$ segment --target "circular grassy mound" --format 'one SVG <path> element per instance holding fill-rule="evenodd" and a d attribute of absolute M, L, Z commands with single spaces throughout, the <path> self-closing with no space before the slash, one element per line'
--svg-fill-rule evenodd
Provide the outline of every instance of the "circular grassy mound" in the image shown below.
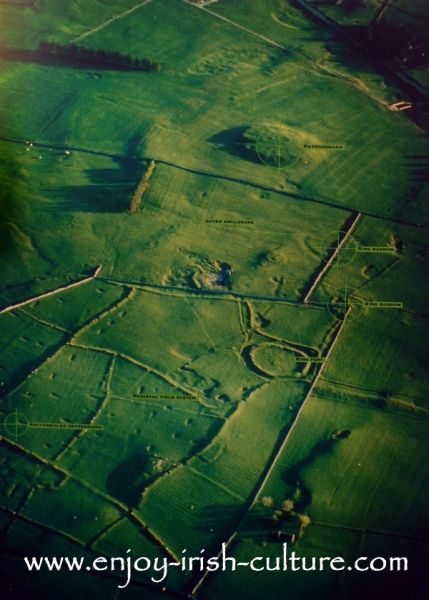
<path fill-rule="evenodd" d="M 294 353 L 277 344 L 261 344 L 251 349 L 251 358 L 257 368 L 262 371 L 273 377 L 280 376 L 291 375 L 296 365 L 295 357 Z"/>
<path fill-rule="evenodd" d="M 290 166 L 297 162 L 303 154 L 304 145 L 300 139 L 300 133 L 292 128 L 281 124 L 271 123 L 255 126 L 251 126 L 244 130 L 243 135 L 243 143 L 246 149 L 252 154 L 254 158 L 267 165 L 278 168 L 282 168 Z"/>

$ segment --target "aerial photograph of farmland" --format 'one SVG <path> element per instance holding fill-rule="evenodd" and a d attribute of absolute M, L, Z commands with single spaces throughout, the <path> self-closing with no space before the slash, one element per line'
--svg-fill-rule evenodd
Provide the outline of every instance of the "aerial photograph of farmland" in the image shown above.
<path fill-rule="evenodd" d="M 429 1 L 417 0 L 0 0 L 0 578 L 3 598 L 42 600 L 352 600 L 429 599 Z"/>

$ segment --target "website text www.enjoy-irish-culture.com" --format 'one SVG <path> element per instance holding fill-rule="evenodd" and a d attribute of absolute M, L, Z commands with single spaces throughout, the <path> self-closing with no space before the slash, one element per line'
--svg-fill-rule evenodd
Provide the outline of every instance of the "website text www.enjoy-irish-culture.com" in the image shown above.
<path fill-rule="evenodd" d="M 202 573 L 220 571 L 237 571 L 243 569 L 249 569 L 255 572 L 270 572 L 281 571 L 285 572 L 314 571 L 335 571 L 380 572 L 384 571 L 399 572 L 408 570 L 408 559 L 404 557 L 361 556 L 350 562 L 339 556 L 332 557 L 326 556 L 309 557 L 305 556 L 298 556 L 295 551 L 289 552 L 288 544 L 283 542 L 281 552 L 276 556 L 256 556 L 247 561 L 240 561 L 233 557 L 227 555 L 227 546 L 225 542 L 219 555 L 207 557 L 203 548 L 197 556 L 188 556 L 187 551 L 183 550 L 181 560 L 173 561 L 167 558 L 141 556 L 134 558 L 129 548 L 124 557 L 108 557 L 100 556 L 90 561 L 82 557 L 56 556 L 24 557 L 24 561 L 29 572 L 36 572 L 44 570 L 53 571 L 59 571 L 66 570 L 70 572 L 88 571 L 97 572 L 109 571 L 115 574 L 121 574 L 124 578 L 124 583 L 117 586 L 121 589 L 127 587 L 132 580 L 134 573 L 146 572 L 150 574 L 150 580 L 154 583 L 161 583 L 165 581 L 171 569 L 178 569 L 183 572 L 194 573 Z"/>

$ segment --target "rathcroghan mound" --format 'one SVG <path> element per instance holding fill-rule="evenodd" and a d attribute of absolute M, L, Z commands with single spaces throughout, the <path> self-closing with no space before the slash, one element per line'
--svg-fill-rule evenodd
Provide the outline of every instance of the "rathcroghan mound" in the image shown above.
<path fill-rule="evenodd" d="M 306 147 L 320 143 L 316 137 L 290 125 L 274 122 L 258 124 L 243 129 L 242 136 L 242 144 L 254 160 L 258 160 L 264 164 L 274 167 L 281 168 L 287 167 L 304 160 L 307 152 Z"/>

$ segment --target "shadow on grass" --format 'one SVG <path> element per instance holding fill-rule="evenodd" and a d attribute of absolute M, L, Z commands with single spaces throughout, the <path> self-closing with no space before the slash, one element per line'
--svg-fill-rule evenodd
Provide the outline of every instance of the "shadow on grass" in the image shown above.
<path fill-rule="evenodd" d="M 124 503 L 128 506 L 137 506 L 141 499 L 141 493 L 148 478 L 148 473 L 151 469 L 150 461 L 151 457 L 144 454 L 138 453 L 117 465 L 110 473 L 107 480 L 106 487 L 110 495 Z"/>
<path fill-rule="evenodd" d="M 52 343 L 35 357 L 30 354 L 26 356 L 21 346 L 20 350 L 22 355 L 27 357 L 21 362 L 17 361 L 14 369 L 2 373 L 2 380 L 0 388 L 0 400 L 2 400 L 21 383 L 33 372 L 35 371 L 49 359 L 69 341 L 68 335 L 64 335 L 56 341 Z"/>
<path fill-rule="evenodd" d="M 337 433 L 326 439 L 321 440 L 315 444 L 306 457 L 285 471 L 282 476 L 288 490 L 284 496 L 293 501 L 293 513 L 284 512 L 276 517 L 282 502 L 276 507 L 272 498 L 266 498 L 272 502 L 266 505 L 260 499 L 245 516 L 243 523 L 243 505 L 213 505 L 205 509 L 203 515 L 200 519 L 200 530 L 208 534 L 223 535 L 223 539 L 227 539 L 239 525 L 240 538 L 256 540 L 283 540 L 299 533 L 300 529 L 299 514 L 305 514 L 312 501 L 311 491 L 302 483 L 302 472 L 313 464 L 319 457 L 332 451 L 333 447 L 342 439 L 346 439 L 350 434 L 348 429 Z"/>
<path fill-rule="evenodd" d="M 114 159 L 119 168 L 103 169 L 91 168 L 84 171 L 89 181 L 88 185 L 73 185 L 61 187 L 51 187 L 45 191 L 53 200 L 44 210 L 57 211 L 105 213 L 123 213 L 128 210 L 133 192 L 145 170 L 141 162 L 131 159 Z"/>
<path fill-rule="evenodd" d="M 370 72 L 376 73 L 376 69 L 372 65 L 370 61 L 378 58 L 375 52 L 367 49 L 366 54 L 359 54 L 355 48 L 347 45 L 343 42 L 334 38 L 335 39 L 329 39 L 325 44 L 331 55 L 330 63 L 335 68 L 346 68 L 350 71 L 350 75 L 355 76 L 361 73 Z M 348 32 L 354 38 L 357 32 L 348 30 Z"/>
<path fill-rule="evenodd" d="M 425 92 L 423 86 L 413 79 L 413 71 L 401 67 L 400 63 L 393 61 L 386 49 L 372 43 L 369 35 L 368 28 L 364 25 L 346 25 L 340 26 L 334 30 L 325 26 L 320 32 L 320 37 L 314 37 L 308 41 L 319 42 L 323 40 L 331 55 L 328 62 L 324 61 L 325 66 L 330 67 L 334 70 L 339 69 L 338 77 L 349 75 L 356 78 L 360 78 L 366 75 L 382 78 L 391 89 L 392 93 L 397 96 L 397 100 L 412 101 L 413 109 L 405 112 L 405 116 L 414 122 L 421 128 L 425 130 L 429 129 L 429 112 L 427 108 L 427 87 Z M 404 75 L 409 77 L 409 81 L 404 79 Z M 398 42 L 394 41 L 395 48 Z"/>
<path fill-rule="evenodd" d="M 312 492 L 303 483 L 302 478 L 302 474 L 306 469 L 310 467 L 322 456 L 332 452 L 336 445 L 347 439 L 352 432 L 349 430 L 342 430 L 333 434 L 328 438 L 319 440 L 305 457 L 294 465 L 286 469 L 283 473 L 282 478 L 288 489 L 292 492 L 296 511 L 301 513 L 305 512 L 312 502 Z"/>
<path fill-rule="evenodd" d="M 410 173 L 410 178 L 411 182 L 429 182 L 429 155 L 410 155 L 406 157 L 407 163 Z"/>
<path fill-rule="evenodd" d="M 282 476 L 283 481 L 289 489 L 294 490 L 294 495 L 295 507 L 297 511 L 302 512 L 306 510 L 312 501 L 312 492 L 302 484 L 302 472 L 309 467 L 321 456 L 330 452 L 336 440 L 331 438 L 318 441 L 310 451 L 307 456 L 293 466 L 285 470 Z"/>
<path fill-rule="evenodd" d="M 241 126 L 228 129 L 220 132 L 211 137 L 207 141 L 215 145 L 220 151 L 225 152 L 235 157 L 260 165 L 261 161 L 255 152 L 247 148 L 244 139 L 244 135 L 248 127 L 246 126 Z"/>
<path fill-rule="evenodd" d="M 141 72 L 141 70 L 131 65 L 121 64 L 111 62 L 95 57 L 74 57 L 58 54 L 44 52 L 38 49 L 34 50 L 4 47 L 0 47 L 0 61 L 15 62 L 21 62 L 41 65 L 44 66 L 54 66 L 63 68 L 67 68 L 89 70 L 112 71 Z"/>

